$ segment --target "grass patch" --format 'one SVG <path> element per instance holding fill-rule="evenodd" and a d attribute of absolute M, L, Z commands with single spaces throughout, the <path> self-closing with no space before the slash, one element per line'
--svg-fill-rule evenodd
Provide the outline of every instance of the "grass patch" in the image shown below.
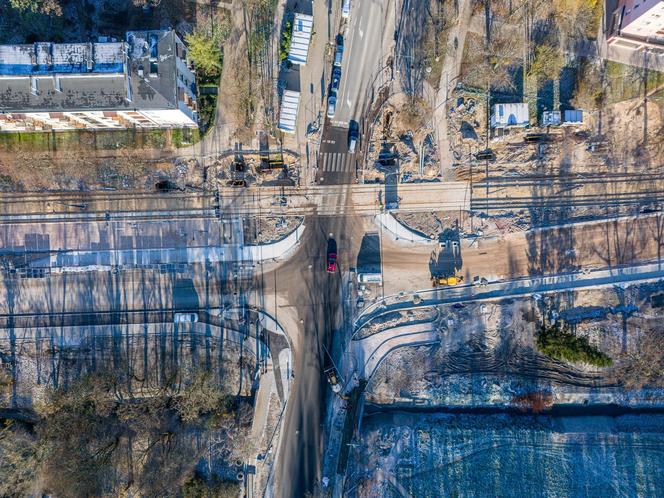
<path fill-rule="evenodd" d="M 559 360 L 577 363 L 584 363 L 599 367 L 606 367 L 612 365 L 612 360 L 609 356 L 590 344 L 587 338 L 583 337 L 578 337 L 572 333 L 561 329 L 556 326 L 542 326 L 542 327 L 536 338 L 536 343 L 539 350 L 546 355 Z"/>
<path fill-rule="evenodd" d="M 59 131 L 11 132 L 0 133 L 0 148 L 8 151 L 35 152 L 46 152 L 62 150 L 82 150 L 145 149 L 187 146 L 198 141 L 200 137 L 197 129 L 186 128 L 180 129 L 163 129 L 141 130 L 133 128 L 122 130 L 102 130 L 98 131 L 86 130 Z"/>

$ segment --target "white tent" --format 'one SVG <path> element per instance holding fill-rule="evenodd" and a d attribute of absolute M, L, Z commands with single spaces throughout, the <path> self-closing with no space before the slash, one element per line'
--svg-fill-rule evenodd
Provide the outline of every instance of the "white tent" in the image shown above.
<path fill-rule="evenodd" d="M 300 93 L 295 91 L 285 90 L 282 96 L 280 109 L 279 122 L 278 128 L 287 133 L 295 133 L 296 123 L 300 97 Z"/>
<path fill-rule="evenodd" d="M 291 63 L 301 65 L 306 64 L 309 46 L 313 29 L 313 17 L 305 14 L 296 13 L 294 17 L 291 43 L 288 54 L 288 59 Z"/>

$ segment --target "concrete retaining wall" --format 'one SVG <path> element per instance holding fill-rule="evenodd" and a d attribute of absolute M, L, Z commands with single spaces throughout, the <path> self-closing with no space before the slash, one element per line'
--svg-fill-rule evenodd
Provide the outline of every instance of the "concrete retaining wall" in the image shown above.
<path fill-rule="evenodd" d="M 242 248 L 242 259 L 246 261 L 264 261 L 281 258 L 286 256 L 296 247 L 300 240 L 305 227 L 303 222 L 297 229 L 283 239 L 273 243 L 251 246 L 247 245 Z"/>
<path fill-rule="evenodd" d="M 389 232 L 398 240 L 414 243 L 425 244 L 433 244 L 436 242 L 424 236 L 409 228 L 400 222 L 390 213 L 382 213 L 375 216 L 376 222 Z"/>

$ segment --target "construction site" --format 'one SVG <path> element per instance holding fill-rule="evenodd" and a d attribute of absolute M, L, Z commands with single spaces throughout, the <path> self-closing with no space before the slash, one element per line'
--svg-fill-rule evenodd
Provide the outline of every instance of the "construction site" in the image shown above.
<path fill-rule="evenodd" d="M 180 0 L 27 0 L 0 5 L 0 125 L 0 346 L 0 496 L 347 497 L 587 497 L 661 496 L 664 434 L 664 253 L 664 44 L 658 34 L 638 35 L 664 19 L 664 2 L 623 0 L 460 0 L 454 3 L 437 0 L 233 0 L 209 3 Z"/>

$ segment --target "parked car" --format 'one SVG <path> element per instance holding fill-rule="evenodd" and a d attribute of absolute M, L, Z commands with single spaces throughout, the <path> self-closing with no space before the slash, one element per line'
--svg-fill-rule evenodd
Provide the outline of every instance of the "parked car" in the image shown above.
<path fill-rule="evenodd" d="M 341 75 L 341 68 L 336 66 L 333 70 L 332 75 L 332 79 L 331 84 L 330 91 L 336 93 L 338 90 L 340 85 Z"/>
<path fill-rule="evenodd" d="M 198 322 L 198 315 L 195 313 L 175 313 L 174 316 L 174 323 L 194 323 Z"/>
<path fill-rule="evenodd" d="M 343 42 L 343 38 L 341 35 L 337 35 L 336 44 L 335 54 L 334 59 L 334 66 L 339 68 L 342 64 L 343 55 L 344 47 Z"/>
<path fill-rule="evenodd" d="M 342 7 L 342 17 L 344 18 L 348 18 L 350 13 L 350 0 L 343 0 Z"/>
<path fill-rule="evenodd" d="M 359 124 L 355 121 L 350 121 L 349 126 L 348 150 L 349 153 L 355 153 L 356 148 L 359 140 Z"/>
<path fill-rule="evenodd" d="M 339 47 L 343 48 L 344 43 L 344 39 L 342 34 L 337 34 L 335 38 L 336 46 L 337 49 L 339 49 Z"/>
<path fill-rule="evenodd" d="M 327 115 L 328 118 L 333 118 L 335 114 L 336 110 L 336 103 L 337 99 L 336 97 L 336 93 L 331 93 L 328 98 L 328 102 Z"/>

